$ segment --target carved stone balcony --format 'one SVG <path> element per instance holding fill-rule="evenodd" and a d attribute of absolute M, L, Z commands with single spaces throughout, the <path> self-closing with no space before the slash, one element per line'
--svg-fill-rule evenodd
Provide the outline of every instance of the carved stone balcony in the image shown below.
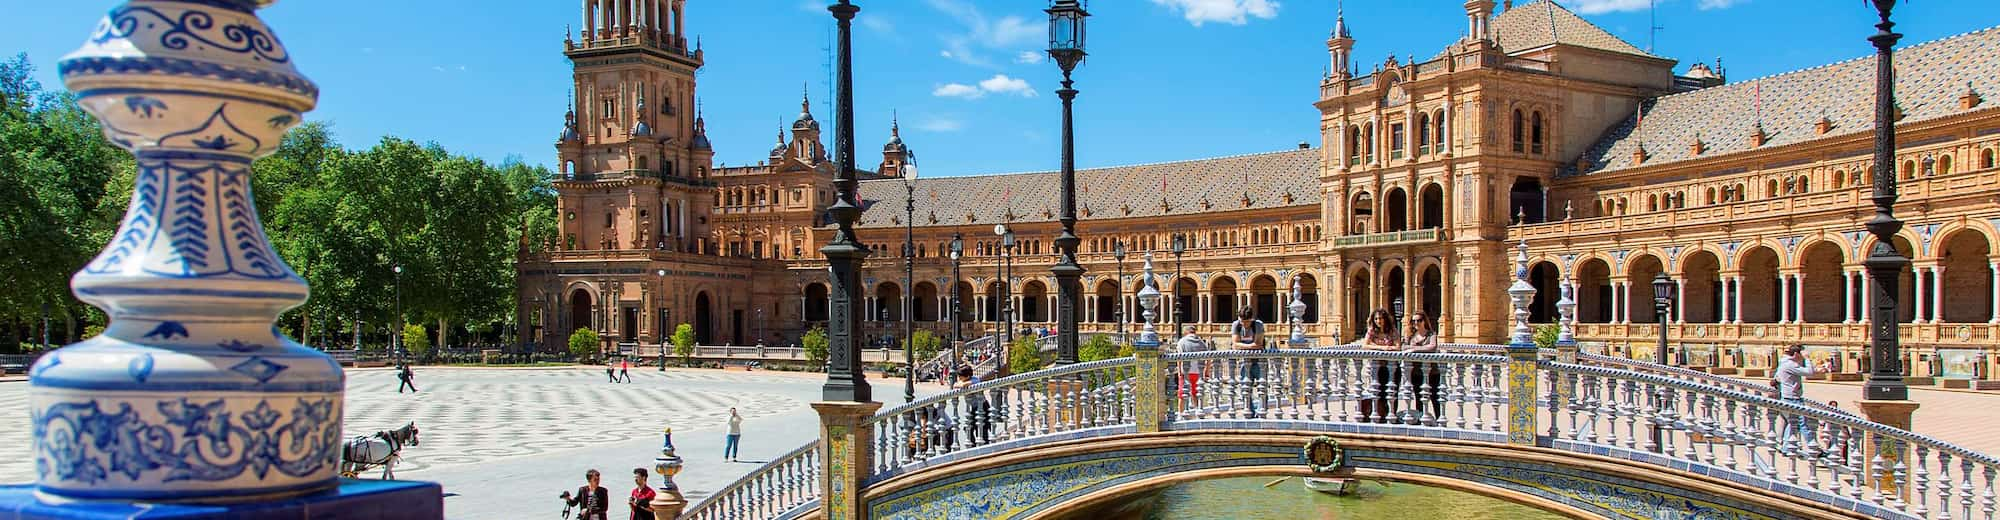
<path fill-rule="evenodd" d="M 1435 228 L 1415 230 L 1342 236 L 1333 238 L 1333 248 L 1338 249 L 1431 243 L 1440 241 L 1444 235 L 1440 230 Z"/>

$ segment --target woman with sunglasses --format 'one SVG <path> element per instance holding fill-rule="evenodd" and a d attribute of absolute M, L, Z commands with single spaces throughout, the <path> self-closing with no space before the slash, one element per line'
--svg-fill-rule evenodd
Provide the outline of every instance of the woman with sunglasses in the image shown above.
<path fill-rule="evenodd" d="M 1393 362 L 1375 361 L 1374 377 L 1369 397 L 1364 397 L 1361 402 L 1362 422 L 1376 422 L 1378 418 L 1385 421 L 1393 417 L 1395 400 L 1393 392 L 1398 388 L 1400 383 L 1395 376 L 1397 372 L 1392 369 Z M 1349 345 L 1367 350 L 1392 352 L 1401 350 L 1401 345 L 1397 335 L 1393 315 L 1386 309 L 1379 308 L 1371 313 L 1363 337 Z"/>
<path fill-rule="evenodd" d="M 1432 418 L 1441 422 L 1443 418 L 1443 399 L 1445 390 L 1442 386 L 1444 365 L 1440 363 L 1423 362 L 1410 364 L 1411 378 L 1416 384 L 1412 389 L 1414 396 L 1419 403 L 1428 401 Z M 1439 353 L 1439 345 L 1432 322 L 1422 310 L 1411 313 L 1408 323 L 1408 331 L 1401 343 L 1403 352 L 1420 353 Z M 1414 417 L 1415 422 L 1422 423 L 1422 417 Z"/>

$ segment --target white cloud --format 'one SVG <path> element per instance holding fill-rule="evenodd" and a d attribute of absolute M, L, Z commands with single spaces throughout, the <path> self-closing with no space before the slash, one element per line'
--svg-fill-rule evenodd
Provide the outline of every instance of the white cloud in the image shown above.
<path fill-rule="evenodd" d="M 1001 74 L 997 74 L 989 78 L 979 81 L 972 85 L 960 83 L 947 83 L 934 88 L 932 95 L 938 97 L 953 97 L 965 99 L 979 99 L 989 94 L 1014 95 L 1025 97 L 1034 97 L 1039 94 L 1024 80 Z"/>
<path fill-rule="evenodd" d="M 1207 22 L 1217 22 L 1235 25 L 1245 25 L 1250 17 L 1265 19 L 1275 18 L 1279 4 L 1276 0 L 1151 0 L 1156 4 L 1181 13 L 1186 20 L 1198 27 Z"/>
<path fill-rule="evenodd" d="M 1022 51 L 1016 55 L 1014 63 L 1019 64 L 1038 64 L 1042 62 L 1045 56 L 1043 52 L 1029 51 Z"/>
<path fill-rule="evenodd" d="M 985 92 L 999 94 L 1011 94 L 1034 98 L 1037 94 L 1024 79 L 1010 77 L 1000 73 L 978 83 L 979 89 Z"/>
<path fill-rule="evenodd" d="M 1563 0 L 1562 3 L 1581 14 L 1590 15 L 1624 11 L 1636 11 L 1649 8 L 1652 4 L 1651 0 Z M 1705 3 L 1717 0 L 1704 0 Z"/>
<path fill-rule="evenodd" d="M 878 33 L 893 35 L 895 30 L 893 23 L 883 16 L 873 16 L 871 17 L 857 17 L 859 24 L 865 28 Z"/>
<path fill-rule="evenodd" d="M 962 130 L 964 126 L 963 122 L 956 119 L 948 118 L 928 118 L 919 122 L 917 128 L 921 130 L 935 133 L 954 132 Z"/>
<path fill-rule="evenodd" d="M 979 87 L 957 83 L 948 83 L 937 87 L 933 91 L 933 96 L 942 97 L 957 97 L 969 99 L 974 99 L 985 96 Z"/>
<path fill-rule="evenodd" d="M 961 31 L 943 35 L 945 49 L 942 56 L 972 65 L 990 67 L 994 64 L 979 53 L 979 49 L 1006 49 L 1037 41 L 1046 29 L 1038 22 L 1032 22 L 1020 15 L 1008 15 L 993 19 L 965 0 L 930 0 L 929 4 L 962 26 Z"/>
<path fill-rule="evenodd" d="M 1701 10 L 1724 9 L 1731 7 L 1737 4 L 1746 2 L 1750 0 L 1700 0 L 1697 7 Z"/>

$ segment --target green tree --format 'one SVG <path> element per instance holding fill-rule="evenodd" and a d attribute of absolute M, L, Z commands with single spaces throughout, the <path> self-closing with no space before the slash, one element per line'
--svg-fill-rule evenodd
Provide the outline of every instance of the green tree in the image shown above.
<path fill-rule="evenodd" d="M 427 337 L 425 328 L 418 324 L 406 324 L 402 331 L 402 344 L 412 357 L 418 360 L 427 360 L 432 350 L 432 345 Z"/>
<path fill-rule="evenodd" d="M 1553 348 L 1559 336 L 1560 330 L 1558 325 L 1552 324 L 1544 324 L 1536 327 L 1532 338 L 1534 343 L 1540 348 Z"/>
<path fill-rule="evenodd" d="M 1103 335 L 1093 335 L 1078 346 L 1078 361 L 1086 362 L 1117 358 L 1122 355 L 1120 346 L 1108 337 Z"/>
<path fill-rule="evenodd" d="M 1042 369 L 1047 362 L 1040 350 L 1037 339 L 1026 337 L 1019 337 L 1009 346 L 1007 359 L 1010 373 L 1017 374 L 1030 372 Z"/>
<path fill-rule="evenodd" d="M 827 361 L 829 342 L 826 331 L 823 326 L 815 326 L 801 338 L 801 346 L 813 367 L 823 367 Z"/>
<path fill-rule="evenodd" d="M 678 325 L 670 339 L 675 346 L 675 354 L 681 357 L 684 365 L 691 364 L 691 358 L 694 353 L 696 342 L 696 334 L 691 324 L 683 323 Z"/>
<path fill-rule="evenodd" d="M 568 345 L 569 351 L 579 363 L 585 362 L 599 352 L 599 338 L 596 332 L 586 327 L 575 329 L 568 339 Z"/>
<path fill-rule="evenodd" d="M 915 349 L 912 353 L 915 360 L 919 362 L 925 361 L 933 357 L 940 351 L 943 344 L 942 338 L 927 330 L 918 329 L 914 331 L 910 337 L 902 342 L 903 348 L 907 349 L 912 348 L 913 342 Z"/>

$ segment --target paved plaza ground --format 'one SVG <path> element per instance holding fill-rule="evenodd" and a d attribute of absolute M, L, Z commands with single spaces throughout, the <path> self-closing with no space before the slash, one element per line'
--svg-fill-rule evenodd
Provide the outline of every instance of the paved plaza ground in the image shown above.
<path fill-rule="evenodd" d="M 807 403 L 818 400 L 823 376 L 817 374 L 676 369 L 632 368 L 633 384 L 608 384 L 601 368 L 488 369 L 419 367 L 415 373 L 420 394 L 396 394 L 397 382 L 392 371 L 375 369 L 350 370 L 345 428 L 350 436 L 365 435 L 415 420 L 421 430 L 421 446 L 407 448 L 395 475 L 401 479 L 435 481 L 444 485 L 447 516 L 456 519 L 558 519 L 563 508 L 557 494 L 580 487 L 585 469 L 598 468 L 613 499 L 612 518 L 624 518 L 631 468 L 651 466 L 660 446 L 660 431 L 670 424 L 686 468 L 677 480 L 693 503 L 771 459 L 815 438 L 817 420 Z M 19 441 L 0 444 L 0 483 L 32 482 L 25 381 L 0 383 L 0 410 L 14 410 L 0 415 L 0 437 Z M 745 418 L 739 464 L 723 462 L 721 455 L 728 408 L 736 407 Z M 901 403 L 902 381 L 871 379 L 879 400 Z M 918 384 L 922 396 L 943 390 L 936 384 Z"/>
<path fill-rule="evenodd" d="M 817 420 L 807 404 L 819 398 L 820 374 L 633 368 L 631 384 L 608 384 L 600 367 L 526 369 L 418 368 L 419 394 L 397 394 L 394 372 L 378 369 L 349 371 L 346 428 L 350 435 L 364 435 L 415 420 L 422 430 L 422 445 L 407 449 L 396 476 L 405 479 L 435 481 L 444 485 L 448 518 L 559 518 L 563 506 L 555 496 L 580 485 L 585 469 L 600 469 L 614 500 L 613 517 L 624 517 L 623 496 L 631 490 L 630 469 L 650 466 L 659 446 L 659 431 L 671 423 L 686 468 L 677 480 L 693 503 L 769 460 L 815 438 Z M 1990 426 L 2000 407 L 2000 394 L 1912 388 L 1911 398 L 1923 404 L 1916 416 L 1917 431 L 1986 453 L 2000 453 L 2000 430 Z M 15 410 L 0 415 L 0 438 L 27 440 L 26 382 L 0 382 L 0 410 Z M 0 443 L 0 483 L 32 482 L 33 467 L 27 442 Z M 740 463 L 724 463 L 721 454 L 727 409 L 735 406 L 746 417 Z M 1807 391 L 1812 399 L 1837 401 L 1851 411 L 1862 390 L 1859 384 L 1812 383 Z M 877 400 L 900 403 L 902 381 L 874 379 Z M 918 384 L 920 396 L 943 390 L 934 384 Z"/>

